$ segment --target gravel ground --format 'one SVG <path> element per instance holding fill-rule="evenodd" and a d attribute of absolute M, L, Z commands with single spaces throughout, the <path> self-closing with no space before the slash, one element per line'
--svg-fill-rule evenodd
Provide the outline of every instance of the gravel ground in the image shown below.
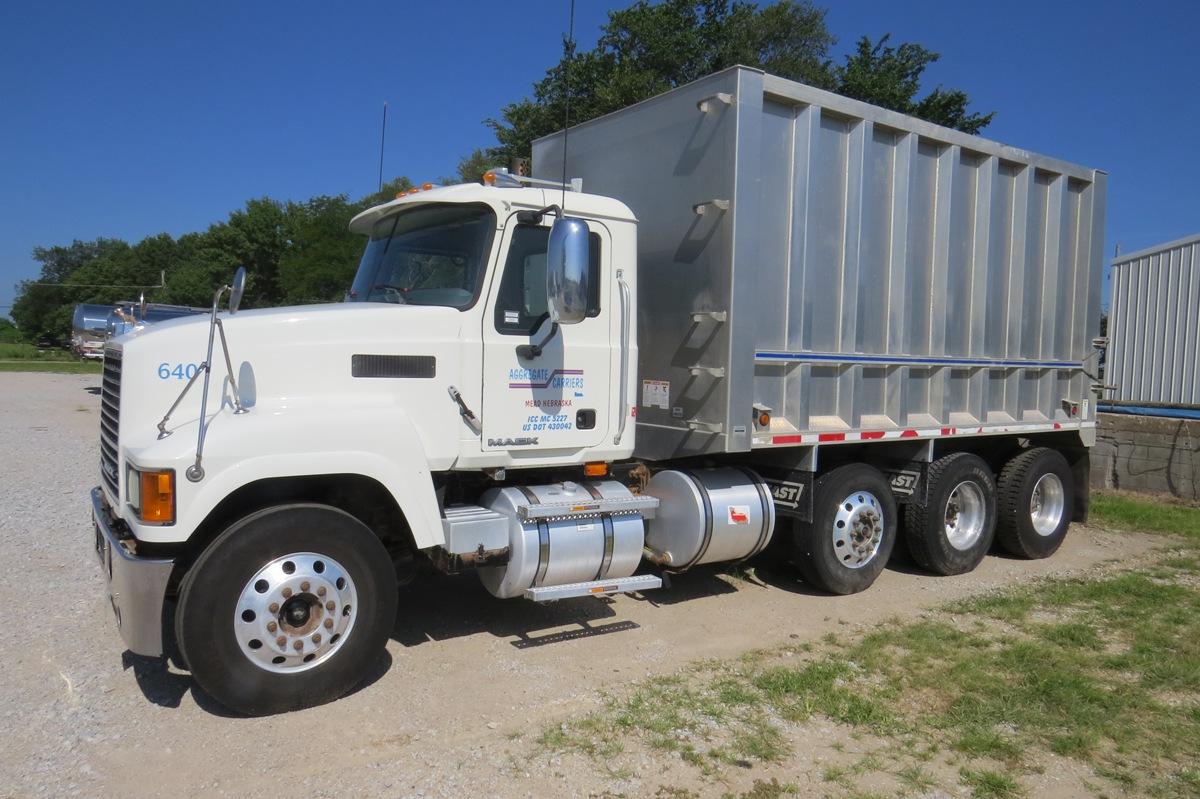
<path fill-rule="evenodd" d="M 664 768 L 648 758 L 636 775 L 618 780 L 537 752 L 532 740 L 548 725 L 595 705 L 600 692 L 648 675 L 670 672 L 700 658 L 727 657 L 789 639 L 814 639 L 833 629 L 843 633 L 883 618 L 909 614 L 983 590 L 1051 574 L 1075 573 L 1115 558 L 1137 557 L 1153 545 L 1146 537 L 1110 534 L 1077 526 L 1056 558 L 1032 563 L 991 556 L 973 575 L 938 579 L 900 567 L 888 569 L 871 590 L 854 598 L 815 596 L 782 572 L 762 582 L 739 580 L 708 569 L 677 577 L 671 588 L 639 598 L 579 599 L 543 606 L 491 599 L 471 576 L 425 579 L 403 590 L 400 617 L 386 656 L 360 690 L 332 705 L 266 719 L 232 718 L 195 688 L 187 675 L 123 651 L 92 550 L 88 492 L 98 481 L 98 375 L 0 374 L 0 556 L 11 578 L 0 582 L 0 604 L 13 622 L 0 626 L 0 712 L 6 734 L 0 741 L 0 793 L 15 796 L 369 796 L 586 796 L 621 791 L 629 795 L 653 795 Z"/>

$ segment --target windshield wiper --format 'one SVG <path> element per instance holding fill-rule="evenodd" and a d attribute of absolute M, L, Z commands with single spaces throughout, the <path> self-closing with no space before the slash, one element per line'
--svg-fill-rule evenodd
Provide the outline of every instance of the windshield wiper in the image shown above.
<path fill-rule="evenodd" d="M 378 284 L 373 286 L 371 290 L 372 294 L 379 290 L 387 290 L 395 297 L 398 304 L 409 304 L 403 295 L 412 289 L 409 287 L 404 287 L 391 284 Z"/>

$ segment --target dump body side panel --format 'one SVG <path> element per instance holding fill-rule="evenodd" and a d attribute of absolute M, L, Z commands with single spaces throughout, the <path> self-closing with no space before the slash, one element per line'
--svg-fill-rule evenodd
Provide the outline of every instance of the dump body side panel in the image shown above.
<path fill-rule="evenodd" d="M 1085 366 L 1098 325 L 1105 174 L 988 141 L 746 68 L 734 68 L 570 130 L 567 173 L 583 178 L 585 191 L 612 195 L 627 203 L 639 218 L 641 378 L 649 396 L 639 397 L 637 455 L 653 459 L 840 439 L 865 440 L 859 434 L 947 428 L 990 433 L 1042 425 L 1051 430 L 1090 424 L 1094 413 Z M 534 173 L 544 177 L 562 166 L 561 135 L 534 143 Z M 763 409 L 771 413 L 769 426 L 755 424 Z"/>

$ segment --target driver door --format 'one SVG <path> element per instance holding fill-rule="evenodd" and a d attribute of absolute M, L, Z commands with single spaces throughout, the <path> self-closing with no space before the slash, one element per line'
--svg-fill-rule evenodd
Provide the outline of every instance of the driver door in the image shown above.
<path fill-rule="evenodd" d="M 566 449 L 579 449 L 599 445 L 609 433 L 612 398 L 613 343 L 610 330 L 612 311 L 602 299 L 610 298 L 609 238 L 603 226 L 589 220 L 589 298 L 587 316 L 579 323 L 559 326 L 539 357 L 531 357 L 527 345 L 542 342 L 550 333 L 546 293 L 546 251 L 552 217 L 547 216 L 540 225 L 518 224 L 513 216 L 506 227 L 501 270 L 493 284 L 487 312 L 483 314 L 484 369 L 483 382 L 482 443 L 484 451 Z"/>

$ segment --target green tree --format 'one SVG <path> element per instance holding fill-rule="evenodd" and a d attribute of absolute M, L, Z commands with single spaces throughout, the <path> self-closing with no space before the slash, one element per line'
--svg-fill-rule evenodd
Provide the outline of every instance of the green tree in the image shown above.
<path fill-rule="evenodd" d="M 415 187 L 409 178 L 402 176 L 385 182 L 380 190 L 364 197 L 358 202 L 355 212 L 377 205 L 392 201 L 400 193 L 406 192 Z"/>
<path fill-rule="evenodd" d="M 289 246 L 279 264 L 281 284 L 285 287 L 284 301 L 288 304 L 297 304 L 340 300 L 350 286 L 364 246 L 364 237 L 349 231 L 347 223 L 361 208 L 359 204 L 351 204 L 345 196 L 319 196 L 302 203 L 289 203 L 287 207 L 289 226 Z"/>
<path fill-rule="evenodd" d="M 501 120 L 487 120 L 499 143 L 489 154 L 501 163 L 530 154 L 532 140 L 562 129 L 568 97 L 573 124 L 619 109 L 736 64 L 759 67 L 774 74 L 827 88 L 833 84 L 827 56 L 834 39 L 825 26 L 825 13 L 805 0 L 781 0 L 762 7 L 739 0 L 667 0 L 654 4 L 641 0 L 631 7 L 611 12 L 595 48 L 579 52 L 571 42 L 564 42 L 564 56 L 533 88 L 533 95 L 503 107 Z"/>
<path fill-rule="evenodd" d="M 463 157 L 457 164 L 455 176 L 442 178 L 441 183 L 446 184 L 478 182 L 487 171 L 498 166 L 508 166 L 508 163 L 500 163 L 490 150 L 476 149 L 469 154 Z"/>
<path fill-rule="evenodd" d="M 123 290 L 81 284 L 101 284 L 105 286 L 118 282 L 109 275 L 107 265 L 127 254 L 130 245 L 119 240 L 101 238 L 90 242 L 74 241 L 67 246 L 36 247 L 31 256 L 42 264 L 37 279 L 21 282 L 17 287 L 17 293 L 10 315 L 25 338 L 34 341 L 64 341 L 69 338 L 73 306 L 81 302 L 115 302 Z"/>
<path fill-rule="evenodd" d="M 576 124 L 619 109 L 737 64 L 759 68 L 769 73 L 857 98 L 975 134 L 990 122 L 994 114 L 969 113 L 969 96 L 961 90 L 938 87 L 919 100 L 921 74 L 940 55 L 912 42 L 890 47 L 888 35 L 875 44 L 864 36 L 841 65 L 834 65 L 828 56 L 835 40 L 826 27 L 825 12 L 805 0 L 781 0 L 762 6 L 743 0 L 640 0 L 628 8 L 611 12 L 595 47 L 582 52 L 564 40 L 564 55 L 533 87 L 532 95 L 504 106 L 500 119 L 487 120 L 498 142 L 487 154 L 491 162 L 505 164 L 515 157 L 529 157 L 533 140 L 563 129 L 569 99 L 571 124 Z"/>
<path fill-rule="evenodd" d="M 978 133 L 992 121 L 995 112 L 984 114 L 968 112 L 969 96 L 961 90 L 947 90 L 939 86 L 921 99 L 916 99 L 924 70 L 940 58 L 939 54 L 914 43 L 903 43 L 895 47 L 888 45 L 890 35 L 884 35 L 877 43 L 865 36 L 859 39 L 855 51 L 847 56 L 845 63 L 835 69 L 838 93 L 972 134 Z"/>
<path fill-rule="evenodd" d="M 0 343 L 12 343 L 20 341 L 21 337 L 18 328 L 12 320 L 4 317 L 0 317 Z"/>
<path fill-rule="evenodd" d="M 145 290 L 149 301 L 204 307 L 210 306 L 215 289 L 229 280 L 238 266 L 246 266 L 248 274 L 245 308 L 340 299 L 349 287 L 364 244 L 362 237 L 347 230 L 350 218 L 369 207 L 385 203 L 414 187 L 408 177 L 397 177 L 373 194 L 353 202 L 344 196 L 319 196 L 303 202 L 282 203 L 267 197 L 251 200 L 205 231 L 185 234 L 176 239 L 166 234 L 146 237 L 134 245 L 110 238 L 34 250 L 33 257 L 41 263 L 39 279 L 19 283 L 11 316 L 21 334 L 32 341 L 65 341 L 68 337 L 75 303 L 113 304 L 121 300 L 138 300 L 138 286 L 155 286 L 165 274 L 166 287 Z"/>

